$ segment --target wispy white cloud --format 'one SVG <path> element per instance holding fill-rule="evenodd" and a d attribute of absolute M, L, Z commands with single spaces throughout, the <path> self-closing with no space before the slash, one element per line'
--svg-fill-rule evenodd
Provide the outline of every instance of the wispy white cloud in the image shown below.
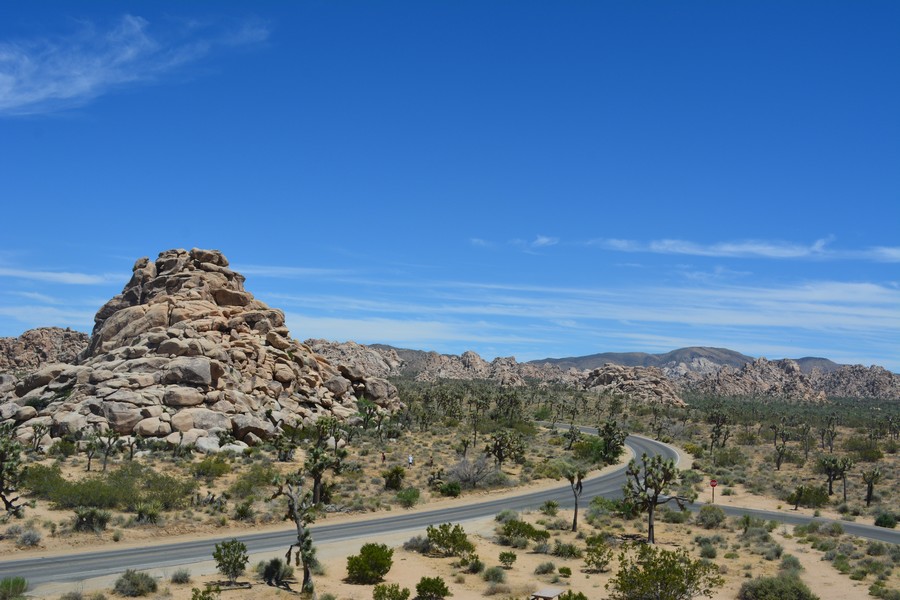
<path fill-rule="evenodd" d="M 830 254 L 826 247 L 831 238 L 823 238 L 807 245 L 781 241 L 752 240 L 731 242 L 723 242 L 706 245 L 680 239 L 664 239 L 645 242 L 633 240 L 602 238 L 589 241 L 588 244 L 610 250 L 625 252 L 686 255 L 712 257 L 768 258 L 772 259 L 825 257 Z"/>
<path fill-rule="evenodd" d="M 271 265 L 232 265 L 233 269 L 241 274 L 262 277 L 289 279 L 293 279 L 325 276 L 344 275 L 350 273 L 350 271 L 337 269 L 331 269 L 308 267 L 298 267 Z"/>
<path fill-rule="evenodd" d="M 78 31 L 66 37 L 0 42 L 0 116 L 48 113 L 82 104 L 123 85 L 151 81 L 168 72 L 208 55 L 216 48 L 239 46 L 261 42 L 268 37 L 268 29 L 258 21 L 245 23 L 234 29 L 213 31 L 195 24 L 178 32 L 152 33 L 149 21 L 137 16 L 125 15 L 112 27 L 102 29 L 91 23 L 83 22 Z"/>
<path fill-rule="evenodd" d="M 880 262 L 900 262 L 900 247 L 888 247 L 882 246 L 860 249 L 837 249 L 830 246 L 835 239 L 830 236 L 816 240 L 810 244 L 772 240 L 754 240 L 730 241 L 706 244 L 677 239 L 665 239 L 646 241 L 610 238 L 601 238 L 588 241 L 587 245 L 617 252 L 696 256 L 718 258 L 804 259 L 817 260 L 854 260 Z"/>
<path fill-rule="evenodd" d="M 559 239 L 554 237 L 547 236 L 541 235 L 537 235 L 535 239 L 531 242 L 531 246 L 536 248 L 552 246 L 559 243 Z"/>
<path fill-rule="evenodd" d="M 95 285 L 104 284 L 122 280 L 120 275 L 103 274 L 101 275 L 70 272 L 45 271 L 20 269 L 0 267 L 0 277 L 6 277 L 61 284 L 72 285 Z"/>
<path fill-rule="evenodd" d="M 83 331 L 90 331 L 94 322 L 94 311 L 69 310 L 54 306 L 36 305 L 20 305 L 16 306 L 0 306 L 0 317 L 10 318 L 19 323 L 25 328 L 29 328 L 49 326 L 68 327 Z"/>

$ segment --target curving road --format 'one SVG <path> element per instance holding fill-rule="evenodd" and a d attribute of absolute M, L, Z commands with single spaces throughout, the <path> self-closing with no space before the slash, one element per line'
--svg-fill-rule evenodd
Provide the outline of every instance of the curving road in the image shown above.
<path fill-rule="evenodd" d="M 121 573 L 127 568 L 147 569 L 168 568 L 209 560 L 215 544 L 233 537 L 218 538 L 114 550 L 5 561 L 0 560 L 0 577 L 19 576 L 26 578 L 31 585 L 72 582 Z M 366 520 L 347 523 L 324 523 L 312 526 L 314 540 L 319 543 L 355 538 L 376 538 L 388 532 L 423 531 L 428 525 L 447 522 L 460 522 L 489 517 L 504 509 L 522 510 L 536 507 L 548 500 L 555 500 L 562 506 L 572 506 L 574 502 L 570 487 L 566 484 L 550 489 L 500 497 L 455 507 L 387 515 L 377 514 Z M 611 472 L 586 480 L 583 484 L 582 506 L 586 505 L 592 497 L 599 495 L 610 497 L 621 496 L 625 466 Z M 252 554 L 285 549 L 296 537 L 292 530 L 238 536 Z M 668 445 L 638 436 L 629 436 L 626 443 L 636 456 L 660 454 L 678 460 L 678 453 Z M 900 544 L 900 532 L 842 521 L 845 531 L 854 535 Z M 810 518 L 786 513 L 723 507 L 726 513 L 733 515 L 749 514 L 787 524 L 809 523 Z"/>

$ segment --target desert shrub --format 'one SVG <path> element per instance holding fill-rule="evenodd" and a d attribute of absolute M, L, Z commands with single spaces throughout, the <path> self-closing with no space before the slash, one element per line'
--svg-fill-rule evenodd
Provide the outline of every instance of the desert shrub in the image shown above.
<path fill-rule="evenodd" d="M 552 555 L 562 558 L 581 558 L 583 552 L 575 544 L 562 542 L 559 540 L 555 540 L 554 546 L 552 551 Z"/>
<path fill-rule="evenodd" d="M 444 496 L 449 497 L 458 497 L 461 493 L 461 487 L 460 483 L 456 481 L 448 482 L 442 484 L 439 488 L 439 493 Z"/>
<path fill-rule="evenodd" d="M 191 581 L 190 570 L 182 568 L 176 570 L 171 576 L 170 581 L 174 584 L 186 584 Z"/>
<path fill-rule="evenodd" d="M 290 563 L 286 563 L 281 559 L 276 557 L 262 563 L 262 568 L 257 570 L 261 577 L 266 584 L 276 586 L 282 586 L 289 579 L 293 576 L 294 570 Z"/>
<path fill-rule="evenodd" d="M 504 583 L 506 580 L 506 575 L 504 571 L 501 567 L 496 566 L 488 568 L 483 572 L 482 577 L 486 582 L 495 583 Z"/>
<path fill-rule="evenodd" d="M 19 600 L 20 598 L 24 598 L 24 594 L 28 587 L 27 581 L 21 577 L 5 577 L 0 582 L 0 600 Z"/>
<path fill-rule="evenodd" d="M 558 514 L 559 506 L 558 502 L 553 500 L 549 500 L 544 502 L 539 509 L 541 513 L 545 515 L 550 517 L 554 517 Z"/>
<path fill-rule="evenodd" d="M 695 458 L 701 459 L 705 453 L 705 448 L 697 444 L 691 442 L 687 442 L 683 444 L 684 450 Z"/>
<path fill-rule="evenodd" d="M 430 545 L 430 550 L 435 553 L 441 556 L 459 556 L 474 550 L 474 544 L 469 541 L 465 532 L 461 525 L 457 524 L 444 523 L 438 526 L 428 526 L 426 532 Z"/>
<path fill-rule="evenodd" d="M 699 510 L 695 519 L 696 524 L 707 529 L 712 529 L 720 527 L 725 521 L 726 517 L 724 512 L 720 507 L 713 505 L 704 505 Z"/>
<path fill-rule="evenodd" d="M 40 544 L 42 537 L 40 532 L 34 529 L 30 528 L 22 532 L 17 539 L 16 544 L 21 547 L 34 547 Z"/>
<path fill-rule="evenodd" d="M 786 554 L 781 557 L 781 561 L 779 567 L 781 571 L 793 572 L 795 573 L 801 571 L 803 568 L 799 559 L 795 556 L 788 554 Z"/>
<path fill-rule="evenodd" d="M 613 552 L 602 535 L 595 535 L 587 538 L 586 541 L 587 547 L 584 556 L 585 565 L 590 571 L 602 572 L 606 571 L 612 558 Z"/>
<path fill-rule="evenodd" d="M 417 600 L 442 600 L 451 594 L 449 589 L 444 581 L 441 577 L 422 577 L 416 586 Z"/>
<path fill-rule="evenodd" d="M 191 600 L 219 600 L 220 596 L 220 591 L 218 587 L 213 587 L 207 584 L 206 588 L 202 590 L 198 588 L 192 588 L 192 593 Z"/>
<path fill-rule="evenodd" d="M 373 600 L 409 600 L 411 593 L 408 588 L 402 588 L 397 584 L 377 584 L 373 590 Z"/>
<path fill-rule="evenodd" d="M 820 508 L 829 503 L 829 496 L 826 487 L 824 486 L 803 486 L 798 488 L 785 498 L 791 504 L 802 506 L 809 508 Z"/>
<path fill-rule="evenodd" d="M 507 540 L 515 538 L 522 538 L 533 541 L 543 541 L 549 539 L 550 535 L 547 531 L 538 529 L 529 523 L 518 520 L 511 520 L 504 522 L 501 528 L 501 536 Z"/>
<path fill-rule="evenodd" d="M 717 467 L 723 468 L 727 468 L 740 465 L 744 465 L 747 461 L 747 458 L 739 448 L 733 446 L 721 449 L 720 449 L 715 452 L 715 463 Z"/>
<path fill-rule="evenodd" d="M 398 492 L 396 496 L 398 501 L 403 508 L 411 508 L 417 504 L 420 498 L 420 492 L 417 488 L 409 487 Z"/>
<path fill-rule="evenodd" d="M 700 555 L 702 558 L 711 559 L 715 559 L 717 556 L 717 552 L 716 547 L 709 543 L 705 543 L 701 544 Z"/>
<path fill-rule="evenodd" d="M 232 583 L 244 572 L 246 565 L 249 561 L 246 545 L 236 539 L 224 541 L 215 545 L 213 555 L 218 571 L 229 579 Z"/>
<path fill-rule="evenodd" d="M 242 471 L 235 481 L 229 488 L 229 494 L 234 497 L 240 499 L 244 499 L 254 495 L 260 490 L 272 484 L 277 473 L 277 470 L 269 464 L 264 464 L 254 463 L 247 471 Z"/>
<path fill-rule="evenodd" d="M 399 491 L 402 487 L 403 480 L 406 474 L 404 467 L 398 465 L 382 472 L 381 475 L 384 480 L 384 488 L 387 490 Z"/>
<path fill-rule="evenodd" d="M 353 583 L 362 584 L 372 584 L 380 582 L 389 571 L 392 565 L 393 549 L 388 548 L 385 544 L 366 543 L 362 546 L 358 555 L 352 555 L 347 558 L 347 564 L 348 580 Z"/>
<path fill-rule="evenodd" d="M 663 509 L 658 512 L 658 517 L 662 522 L 669 523 L 686 523 L 690 519 L 691 511 L 683 510 L 674 510 L 665 506 Z"/>
<path fill-rule="evenodd" d="M 466 562 L 464 568 L 464 572 L 472 574 L 478 574 L 484 571 L 486 564 L 476 555 L 472 555 Z"/>
<path fill-rule="evenodd" d="M 161 508 L 159 504 L 155 502 L 140 502 L 133 507 L 136 514 L 135 521 L 140 524 L 156 525 L 160 523 L 161 515 Z"/>
<path fill-rule="evenodd" d="M 538 565 L 534 570 L 534 574 L 539 575 L 554 573 L 556 572 L 556 567 L 554 563 L 550 562 L 545 562 Z"/>
<path fill-rule="evenodd" d="M 495 517 L 495 521 L 500 523 L 504 523 L 515 520 L 518 520 L 519 515 L 516 511 L 509 509 L 504 509 L 498 513 Z"/>
<path fill-rule="evenodd" d="M 584 593 L 580 592 L 576 592 L 572 590 L 568 590 L 559 596 L 558 595 L 558 600 L 588 600 L 588 597 Z"/>
<path fill-rule="evenodd" d="M 777 576 L 758 578 L 744 583 L 741 587 L 738 594 L 738 600 L 818 600 L 818 596 L 812 593 L 802 581 L 794 575 L 781 574 Z"/>
<path fill-rule="evenodd" d="M 431 542 L 428 538 L 421 536 L 415 536 L 403 543 L 403 550 L 425 554 L 431 552 L 432 548 Z"/>
<path fill-rule="evenodd" d="M 115 594 L 128 597 L 138 597 L 157 592 L 157 583 L 154 578 L 146 573 L 129 569 L 116 580 L 114 587 Z"/>
<path fill-rule="evenodd" d="M 499 554 L 499 560 L 503 567 L 507 569 L 511 568 L 514 563 L 516 562 L 517 556 L 515 552 L 508 551 L 504 551 Z"/>
<path fill-rule="evenodd" d="M 106 529 L 108 523 L 112 516 L 110 512 L 96 508 L 90 508 L 80 507 L 75 509 L 75 515 L 72 528 L 76 531 L 89 531 L 98 532 Z"/>
<path fill-rule="evenodd" d="M 253 522 L 256 514 L 253 508 L 253 503 L 252 499 L 248 499 L 236 505 L 233 517 L 236 521 Z"/>
<path fill-rule="evenodd" d="M 883 512 L 877 516 L 874 522 L 875 526 L 892 529 L 896 527 L 897 523 L 897 517 L 891 513 L 887 512 Z"/>
<path fill-rule="evenodd" d="M 198 462 L 191 465 L 190 471 L 195 477 L 204 479 L 208 482 L 231 472 L 231 465 L 224 456 L 217 454 L 218 455 L 209 456 Z"/>
<path fill-rule="evenodd" d="M 623 554 L 617 573 L 606 586 L 612 600 L 629 600 L 639 598 L 654 598 L 660 600 L 670 600 L 696 597 L 703 590 L 715 589 L 725 583 L 715 564 L 699 559 L 691 559 L 685 550 L 668 551 L 651 545 L 641 545 L 636 548 L 636 555 Z"/>

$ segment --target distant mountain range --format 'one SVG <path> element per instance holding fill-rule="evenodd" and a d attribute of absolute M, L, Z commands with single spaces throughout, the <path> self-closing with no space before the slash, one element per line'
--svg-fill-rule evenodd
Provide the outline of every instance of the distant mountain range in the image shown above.
<path fill-rule="evenodd" d="M 726 348 L 706 347 L 686 347 L 664 353 L 656 354 L 637 352 L 622 353 L 612 352 L 601 353 L 578 357 L 550 358 L 529 361 L 530 364 L 545 364 L 554 365 L 564 369 L 573 368 L 582 370 L 597 368 L 608 363 L 626 366 L 638 366 L 663 368 L 681 363 L 688 364 L 704 359 L 719 366 L 727 366 L 739 368 L 754 361 L 754 358 Z M 826 358 L 812 357 L 805 357 L 792 360 L 798 363 L 803 373 L 810 373 L 816 368 L 823 372 L 831 372 L 843 366 Z"/>

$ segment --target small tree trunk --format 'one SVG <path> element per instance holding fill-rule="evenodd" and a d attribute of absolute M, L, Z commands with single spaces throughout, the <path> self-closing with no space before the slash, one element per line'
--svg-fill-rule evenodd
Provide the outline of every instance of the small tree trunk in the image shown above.
<path fill-rule="evenodd" d="M 648 543 L 655 544 L 655 530 L 654 523 L 655 503 L 650 505 L 648 512 Z"/>

